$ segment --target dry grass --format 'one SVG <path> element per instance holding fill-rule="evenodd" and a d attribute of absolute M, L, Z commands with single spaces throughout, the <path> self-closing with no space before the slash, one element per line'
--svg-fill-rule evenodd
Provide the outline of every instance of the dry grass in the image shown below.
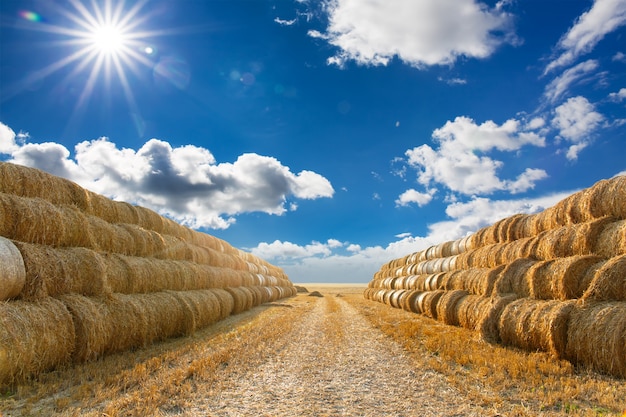
<path fill-rule="evenodd" d="M 534 416 L 541 412 L 550 415 L 600 416 L 617 415 L 626 410 L 626 385 L 622 380 L 598 374 L 583 367 L 575 368 L 567 361 L 554 359 L 548 353 L 531 353 L 486 343 L 480 340 L 475 332 L 459 327 L 449 326 L 423 316 L 396 309 L 355 296 L 350 296 L 345 299 L 360 311 L 372 324 L 404 346 L 411 355 L 416 367 L 431 367 L 447 376 L 449 381 L 463 394 L 478 404 L 488 404 L 509 409 L 503 415 Z"/>
<path fill-rule="evenodd" d="M 218 393 L 225 374 L 240 368 L 254 367 L 274 351 L 266 347 L 273 342 L 273 349 L 281 348 L 275 344 L 286 343 L 288 338 L 281 337 L 288 333 L 303 312 L 311 308 L 306 302 L 299 309 L 277 308 L 270 304 L 226 319 L 204 329 L 191 337 L 169 340 L 137 351 L 111 355 L 99 360 L 41 375 L 38 379 L 5 392 L 0 402 L 0 410 L 14 416 L 142 416 L 167 415 L 191 406 L 197 392 L 207 395 Z"/>
<path fill-rule="evenodd" d="M 324 346 L 319 352 L 345 351 L 345 327 L 340 314 L 345 301 L 370 323 L 403 347 L 415 372 L 435 372 L 443 375 L 466 404 L 484 408 L 486 415 L 534 416 L 539 415 L 607 416 L 617 415 L 626 409 L 626 387 L 621 380 L 600 375 L 584 368 L 576 368 L 566 361 L 559 361 L 543 353 L 530 353 L 486 343 L 479 340 L 476 332 L 445 324 L 419 315 L 363 299 L 364 285 L 327 286 L 306 284 L 308 291 L 321 291 L 325 298 L 308 297 L 306 293 L 278 304 L 268 304 L 226 319 L 197 332 L 193 336 L 165 341 L 136 351 L 110 355 L 97 361 L 68 367 L 44 374 L 27 384 L 14 387 L 0 399 L 0 410 L 12 416 L 145 416 L 186 415 L 198 406 L 198 398 L 217 398 L 224 392 L 226 380 L 253 373 L 290 344 L 300 342 L 295 329 L 307 329 L 307 317 L 318 302 L 325 302 Z M 319 368 L 323 362 L 312 360 L 301 365 L 311 371 L 298 378 L 297 384 L 317 383 L 315 377 L 326 372 Z M 424 390 L 439 389 L 430 385 L 433 378 L 415 380 Z M 380 351 L 374 360 L 385 361 L 386 351 Z M 308 352 L 309 346 L 301 345 L 303 356 Z M 304 408 L 310 398 L 301 398 L 301 403 Z M 259 386 L 252 389 L 261 392 L 268 387 Z M 373 395 L 383 388 L 373 387 Z M 300 410 L 294 409 L 290 415 L 298 415 Z M 334 378 L 342 378 L 339 369 Z"/>

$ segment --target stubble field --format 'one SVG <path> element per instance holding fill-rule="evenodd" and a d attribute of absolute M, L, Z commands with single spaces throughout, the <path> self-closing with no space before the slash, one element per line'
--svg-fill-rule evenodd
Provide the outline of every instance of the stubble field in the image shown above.
<path fill-rule="evenodd" d="M 568 362 L 554 360 L 544 353 L 531 353 L 481 342 L 473 332 L 362 298 L 365 285 L 306 284 L 308 291 L 321 291 L 323 298 L 303 293 L 232 316 L 188 337 L 168 340 L 140 350 L 107 356 L 99 360 L 43 374 L 37 380 L 5 390 L 0 400 L 2 416 L 371 416 L 533 416 L 537 415 L 620 416 L 626 409 L 626 385 L 622 380 L 575 368 Z"/>

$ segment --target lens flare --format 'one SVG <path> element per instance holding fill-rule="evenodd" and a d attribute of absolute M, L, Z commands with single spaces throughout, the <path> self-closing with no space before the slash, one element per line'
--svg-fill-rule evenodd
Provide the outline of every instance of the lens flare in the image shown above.
<path fill-rule="evenodd" d="M 22 10 L 18 12 L 19 16 L 24 19 L 33 22 L 42 22 L 43 20 L 42 16 L 37 13 L 32 11 Z"/>

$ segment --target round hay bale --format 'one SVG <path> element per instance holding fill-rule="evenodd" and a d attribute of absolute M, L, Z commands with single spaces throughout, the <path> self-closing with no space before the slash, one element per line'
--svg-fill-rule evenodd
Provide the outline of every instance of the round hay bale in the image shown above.
<path fill-rule="evenodd" d="M 626 301 L 626 255 L 622 255 L 610 259 L 601 266 L 595 274 L 588 288 L 584 293 L 582 297 L 583 300 L 604 301 Z"/>
<path fill-rule="evenodd" d="M 92 296 L 100 296 L 111 292 L 106 281 L 105 266 L 104 262 L 97 252 L 84 248 L 55 248 L 47 246 L 19 242 L 15 242 L 23 258 L 26 272 L 24 286 L 20 294 L 20 298 L 31 301 L 47 297 L 70 293 L 75 293 Z"/>
<path fill-rule="evenodd" d="M 233 287 L 224 288 L 232 297 L 234 301 L 234 305 L 233 307 L 232 314 L 238 314 L 248 309 L 249 302 L 248 301 L 248 295 L 241 288 Z"/>
<path fill-rule="evenodd" d="M 478 324 L 476 328 L 480 334 L 480 338 L 486 342 L 495 344 L 500 342 L 499 325 L 500 319 L 502 312 L 506 306 L 518 298 L 517 294 L 504 294 L 500 295 L 495 295 L 488 298 L 488 302 L 481 303 L 480 316 L 478 320 Z"/>
<path fill-rule="evenodd" d="M 137 225 L 147 230 L 156 231 L 154 232 L 163 233 L 164 229 L 164 220 L 162 216 L 150 209 L 136 205 L 135 209 L 138 219 Z"/>
<path fill-rule="evenodd" d="M 445 324 L 459 326 L 459 320 L 457 308 L 457 304 L 465 297 L 469 294 L 467 291 L 461 290 L 454 290 L 452 291 L 446 291 L 439 299 L 436 305 L 437 315 L 437 319 L 445 323 Z"/>
<path fill-rule="evenodd" d="M 0 236 L 0 301 L 7 300 L 18 296 L 22 291 L 24 287 L 26 279 L 26 271 L 24 261 L 18 248 L 9 240 Z"/>
<path fill-rule="evenodd" d="M 57 207 L 45 200 L 37 198 L 14 197 L 12 209 L 14 212 L 10 217 L 16 222 L 11 236 L 5 236 L 19 241 L 54 246 L 60 246 L 66 233 L 65 226 L 61 213 Z"/>
<path fill-rule="evenodd" d="M 566 226 L 544 232 L 538 236 L 539 241 L 537 245 L 537 255 L 539 259 L 546 260 L 577 255 L 590 255 L 594 254 L 594 247 L 603 229 L 615 220 L 609 216 L 603 218 L 594 220 L 583 223 Z"/>
<path fill-rule="evenodd" d="M 145 303 L 153 301 L 151 295 L 137 295 L 113 294 L 105 300 L 106 309 L 108 310 L 108 315 L 107 319 L 110 323 L 112 336 L 105 345 L 104 352 L 106 354 L 117 352 L 122 352 L 134 348 L 144 346 L 148 344 L 147 335 L 149 321 L 145 314 L 149 312 L 145 307 Z M 159 307 L 165 309 L 171 314 L 170 319 L 174 317 L 171 310 L 173 303 L 169 303 Z M 145 302 L 141 302 L 143 298 Z"/>
<path fill-rule="evenodd" d="M 109 316 L 109 312 L 104 299 L 96 298 L 90 298 L 75 294 L 66 294 L 59 297 L 59 300 L 64 304 L 71 315 L 71 322 L 73 323 L 75 332 L 75 344 L 72 350 L 73 361 L 82 362 L 92 360 L 102 356 L 107 349 L 110 343 L 110 339 L 115 336 L 113 327 Z"/>
<path fill-rule="evenodd" d="M 493 290 L 493 294 L 507 294 L 514 293 L 521 297 L 526 297 L 530 296 L 530 283 L 528 277 L 528 271 L 536 262 L 535 260 L 528 258 L 520 258 L 508 264 L 503 268 L 495 282 Z"/>
<path fill-rule="evenodd" d="M 124 228 L 117 225 L 111 224 L 101 218 L 94 216 L 87 216 L 87 229 L 86 233 L 93 244 L 94 249 L 104 252 L 117 253 L 128 255 L 134 255 L 135 252 L 133 236 Z"/>
<path fill-rule="evenodd" d="M 440 289 L 449 291 L 454 290 L 460 290 L 465 289 L 465 285 L 467 277 L 471 270 L 465 269 L 461 270 L 457 270 L 449 272 L 444 273 L 441 278 L 440 285 Z M 426 290 L 426 288 L 423 289 Z"/>
<path fill-rule="evenodd" d="M 626 378 L 626 302 L 601 302 L 593 303 L 577 304 L 570 313 L 570 318 L 565 358 L 576 364 L 581 364 L 592 367 L 594 370 L 620 378 Z"/>
<path fill-rule="evenodd" d="M 419 308 L 422 314 L 423 314 L 430 318 L 437 319 L 437 305 L 440 299 L 446 291 L 440 290 L 435 291 L 426 291 L 418 298 Z"/>
<path fill-rule="evenodd" d="M 34 303 L 22 301 L 0 301 L 0 384 L 11 384 L 24 381 L 29 377 L 69 362 L 74 348 L 75 339 L 74 326 L 69 312 L 61 302 L 52 298 L 47 298 Z"/>
<path fill-rule="evenodd" d="M 626 220 L 618 220 L 605 225 L 601 232 L 597 237 L 597 240 L 593 244 L 593 253 L 608 259 L 619 255 L 626 254 Z"/>
<path fill-rule="evenodd" d="M 524 298 L 515 301 L 506 306 L 502 312 L 499 324 L 499 333 L 503 344 L 515 346 L 525 350 L 534 351 L 539 350 L 548 352 L 557 358 L 564 358 L 567 341 L 567 332 L 570 314 L 574 307 L 575 301 L 536 300 Z"/>
<path fill-rule="evenodd" d="M 402 303 L 404 302 L 404 298 L 406 297 L 407 290 L 399 289 L 401 290 L 394 290 L 391 295 L 389 301 L 389 303 L 392 307 L 397 308 L 402 308 Z"/>
<path fill-rule="evenodd" d="M 470 294 L 479 295 L 489 295 L 493 293 L 493 290 L 497 281 L 505 267 L 505 265 L 500 265 L 493 268 L 480 268 L 469 270 L 470 272 L 467 278 L 466 283 L 462 289 L 467 290 Z"/>
<path fill-rule="evenodd" d="M 599 181 L 586 191 L 589 193 L 588 203 L 585 211 L 587 212 L 589 217 L 597 218 L 609 215 L 622 219 L 626 218 L 626 186 L 626 176 L 617 176 L 607 180 Z"/>
<path fill-rule="evenodd" d="M 590 255 L 586 256 L 575 256 L 546 261 L 541 261 L 531 266 L 527 273 L 530 280 L 530 292 L 532 298 L 550 300 L 548 299 L 564 300 L 580 298 L 589 285 L 597 269 L 603 264 L 603 259 L 597 256 Z"/>
<path fill-rule="evenodd" d="M 227 291 L 223 289 L 218 289 L 215 288 L 207 290 L 213 293 L 216 296 L 220 309 L 219 321 L 233 314 L 234 306 L 234 299 L 231 294 Z M 271 295 L 271 291 L 267 291 L 267 287 L 264 287 L 266 296 L 265 302 L 270 301 Z"/>
<path fill-rule="evenodd" d="M 407 311 L 415 313 L 421 313 L 417 304 L 417 299 L 422 292 L 418 291 L 408 290 L 403 300 L 402 308 Z"/>
<path fill-rule="evenodd" d="M 57 206 L 64 226 L 64 234 L 59 237 L 59 246 L 68 247 L 76 247 L 95 248 L 94 244 L 89 233 L 86 233 L 89 224 L 86 215 L 74 206 Z"/>
<path fill-rule="evenodd" d="M 488 310 L 490 305 L 490 298 L 484 296 L 468 294 L 457 302 L 456 307 L 456 316 L 458 319 L 458 325 L 469 330 L 476 330 L 478 327 L 481 320 Z"/>

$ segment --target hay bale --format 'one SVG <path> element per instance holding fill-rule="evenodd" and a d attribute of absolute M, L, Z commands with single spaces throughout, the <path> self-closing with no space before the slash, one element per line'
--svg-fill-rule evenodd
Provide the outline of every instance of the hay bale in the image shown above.
<path fill-rule="evenodd" d="M 605 217 L 583 223 L 566 226 L 543 232 L 538 236 L 538 241 L 535 256 L 539 259 L 545 260 L 578 255 L 590 255 L 594 254 L 594 247 L 603 229 L 615 220 L 610 217 Z"/>
<path fill-rule="evenodd" d="M 71 357 L 75 338 L 74 328 L 70 314 L 61 302 L 52 298 L 47 298 L 34 303 L 22 301 L 6 301 L 0 302 L 0 384 L 11 384 L 23 381 L 32 376 L 69 362 Z"/>
<path fill-rule="evenodd" d="M 406 311 L 409 311 L 415 313 L 421 313 L 418 305 L 417 300 L 419 296 L 422 292 L 419 291 L 409 290 L 403 300 L 402 308 Z"/>
<path fill-rule="evenodd" d="M 234 300 L 232 296 L 227 290 L 214 288 L 207 290 L 215 295 L 217 299 L 219 304 L 220 310 L 219 320 L 223 319 L 227 317 L 232 314 L 234 307 Z M 267 301 L 269 301 L 271 296 L 271 291 L 267 292 L 267 288 L 263 288 L 265 293 L 267 296 Z"/>
<path fill-rule="evenodd" d="M 18 296 L 22 291 L 24 287 L 26 279 L 26 273 L 24 261 L 18 248 L 9 240 L 0 236 L 0 301 L 7 300 Z"/>
<path fill-rule="evenodd" d="M 73 182 L 63 178 L 57 177 L 37 169 L 0 161 L 0 192 L 23 197 L 39 198 L 44 199 L 56 205 L 71 205 L 75 206 L 81 210 L 88 210 L 90 207 L 90 200 L 87 191 Z"/>
<path fill-rule="evenodd" d="M 484 316 L 488 313 L 491 302 L 489 297 L 478 295 L 469 294 L 457 301 L 455 314 L 458 319 L 458 325 L 469 330 L 476 330 Z"/>
<path fill-rule="evenodd" d="M 31 301 L 45 298 L 49 296 L 57 296 L 62 294 L 75 293 L 91 296 L 101 296 L 110 292 L 106 278 L 104 261 L 97 252 L 84 248 L 55 248 L 47 246 L 25 243 L 16 241 L 15 244 L 23 257 L 25 268 L 25 280 L 23 289 L 19 296 L 23 299 Z"/>
<path fill-rule="evenodd" d="M 530 294 L 532 298 L 549 300 L 548 299 L 564 300 L 580 298 L 589 285 L 596 271 L 603 263 L 603 259 L 597 256 L 587 255 L 589 256 L 575 256 L 546 261 L 541 261 L 531 266 L 528 272 L 528 278 L 530 282 Z"/>
<path fill-rule="evenodd" d="M 430 318 L 437 319 L 437 305 L 440 299 L 446 291 L 440 290 L 434 291 L 426 291 L 421 294 L 420 295 L 417 300 L 420 312 Z"/>
<path fill-rule="evenodd" d="M 626 219 L 626 176 L 617 176 L 607 180 L 599 181 L 589 189 L 589 202 L 586 210 L 592 217 L 597 218 L 605 216 L 613 216 L 622 219 Z"/>
<path fill-rule="evenodd" d="M 567 341 L 567 332 L 570 315 L 576 301 L 561 301 L 551 300 L 547 301 L 522 298 L 507 305 L 502 312 L 499 324 L 499 333 L 503 344 L 515 346 L 525 350 L 534 351 L 538 350 L 545 351 L 557 358 L 564 358 Z"/>
<path fill-rule="evenodd" d="M 574 363 L 589 366 L 598 371 L 620 378 L 626 378 L 626 302 L 595 302 L 593 303 L 577 304 L 570 313 L 570 318 L 565 358 Z"/>
<path fill-rule="evenodd" d="M 478 314 L 479 314 L 478 324 L 476 328 L 478 331 L 481 339 L 489 343 L 500 343 L 499 324 L 502 312 L 506 306 L 519 298 L 516 294 L 502 294 L 500 295 L 495 295 L 488 298 L 488 302 L 481 303 L 481 309 Z"/>
<path fill-rule="evenodd" d="M 226 287 L 225 289 L 232 297 L 234 301 L 234 305 L 233 307 L 232 314 L 238 314 L 242 312 L 247 310 L 251 304 L 251 300 L 248 299 L 249 294 L 245 292 L 239 287 Z"/>
<path fill-rule="evenodd" d="M 72 350 L 72 356 L 74 361 L 81 362 L 92 360 L 101 357 L 107 349 L 110 339 L 114 336 L 112 325 L 104 299 L 98 298 L 90 298 L 75 294 L 66 294 L 58 297 L 70 313 L 75 332 L 75 344 Z"/>
<path fill-rule="evenodd" d="M 595 274 L 588 288 L 584 293 L 582 297 L 583 300 L 604 301 L 626 301 L 626 255 L 622 255 L 610 259 L 599 268 Z"/>
<path fill-rule="evenodd" d="M 608 259 L 620 255 L 626 254 L 626 220 L 620 220 L 609 223 L 605 226 L 593 244 L 593 253 Z"/>
<path fill-rule="evenodd" d="M 495 284 L 506 265 L 500 265 L 492 268 L 479 268 L 470 270 L 470 272 L 467 278 L 466 285 L 461 289 L 467 290 L 470 294 L 479 295 L 488 295 L 492 294 Z"/>
<path fill-rule="evenodd" d="M 398 290 L 394 290 L 391 295 L 389 302 L 392 307 L 397 308 L 402 308 L 402 305 L 405 299 L 408 292 L 408 290 L 400 289 Z"/>
<path fill-rule="evenodd" d="M 493 291 L 493 295 L 498 295 L 514 293 L 521 297 L 526 297 L 530 296 L 530 283 L 528 277 L 528 271 L 536 262 L 535 260 L 528 258 L 520 258 L 506 265 L 502 270 L 496 280 Z"/>
<path fill-rule="evenodd" d="M 469 294 L 467 291 L 461 290 L 454 290 L 450 291 L 446 291 L 439 299 L 436 305 L 437 315 L 438 320 L 450 325 L 458 325 L 459 321 L 457 305 L 461 300 Z"/>

